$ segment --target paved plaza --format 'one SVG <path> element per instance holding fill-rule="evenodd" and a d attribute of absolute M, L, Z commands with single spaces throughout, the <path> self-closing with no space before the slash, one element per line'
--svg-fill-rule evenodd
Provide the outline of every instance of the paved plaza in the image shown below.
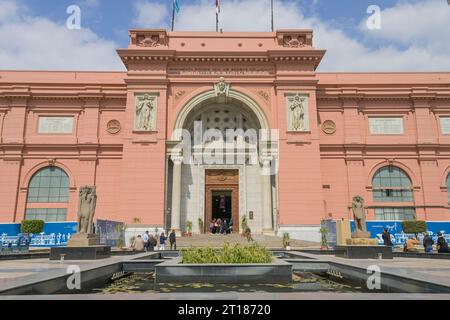
<path fill-rule="evenodd" d="M 450 299 L 450 294 L 393 294 L 379 293 L 375 291 L 371 293 L 358 293 L 302 292 L 288 293 L 284 292 L 268 293 L 247 293 L 237 292 L 215 293 L 185 293 L 123 294 L 105 295 L 101 294 L 79 295 L 11 296 L 0 296 L 0 299 L 31 299 L 39 297 L 45 299 L 107 299 L 116 300 L 139 299 L 157 299 L 172 300 L 195 299 L 210 299 L 215 300 L 219 299 L 234 300 L 248 299 L 265 300 L 277 299 L 282 300 L 300 299 L 304 300 L 313 299 L 342 300 L 369 299 L 373 300 L 390 299 L 394 300 L 401 299 Z M 396 258 L 392 260 L 351 260 L 329 256 L 310 254 L 302 252 L 301 255 L 307 258 L 318 259 L 322 261 L 337 263 L 344 265 L 366 268 L 372 265 L 380 266 L 382 274 L 387 273 L 412 279 L 434 283 L 450 287 L 450 260 L 439 259 Z M 142 253 L 131 256 L 117 256 L 102 260 L 92 261 L 67 261 L 63 263 L 46 259 L 37 259 L 0 261 L 0 291 L 13 286 L 24 284 L 33 281 L 40 281 L 57 276 L 65 275 L 68 265 L 77 265 L 83 270 L 146 256 Z"/>

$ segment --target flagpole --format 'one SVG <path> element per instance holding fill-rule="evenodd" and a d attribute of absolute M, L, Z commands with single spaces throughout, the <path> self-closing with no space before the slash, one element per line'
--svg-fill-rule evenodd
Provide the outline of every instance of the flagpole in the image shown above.
<path fill-rule="evenodd" d="M 274 31 L 274 0 L 271 0 L 271 29 L 273 33 Z"/>
<path fill-rule="evenodd" d="M 219 30 L 219 4 L 218 0 L 216 0 L 216 32 L 220 31 Z"/>
<path fill-rule="evenodd" d="M 172 16 L 172 26 L 171 30 L 174 31 L 175 19 L 175 1 L 173 1 L 173 5 Z"/>

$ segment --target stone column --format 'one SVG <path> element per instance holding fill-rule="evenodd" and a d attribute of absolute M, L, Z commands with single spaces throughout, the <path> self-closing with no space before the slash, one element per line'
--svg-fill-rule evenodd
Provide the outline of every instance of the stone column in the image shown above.
<path fill-rule="evenodd" d="M 266 157 L 262 159 L 263 168 L 262 172 L 263 186 L 263 229 L 264 233 L 273 232 L 273 226 L 272 197 L 271 174 L 270 165 L 271 167 L 271 158 Z"/>
<path fill-rule="evenodd" d="M 178 235 L 180 233 L 181 225 L 181 211 L 180 213 L 181 207 L 181 169 L 183 157 L 179 156 L 172 156 L 171 158 L 173 162 L 173 168 L 172 191 L 172 206 L 171 229 L 174 229 Z"/>

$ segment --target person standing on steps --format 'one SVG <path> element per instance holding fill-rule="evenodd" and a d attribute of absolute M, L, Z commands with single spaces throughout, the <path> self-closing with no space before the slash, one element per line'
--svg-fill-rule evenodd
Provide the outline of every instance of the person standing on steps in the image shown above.
<path fill-rule="evenodd" d="M 144 245 L 145 251 L 148 251 L 149 243 L 150 236 L 149 235 L 149 231 L 146 231 L 142 236 L 142 240 L 144 241 Z"/>
<path fill-rule="evenodd" d="M 164 249 L 165 251 L 165 243 L 167 239 L 167 236 L 166 238 L 164 233 L 165 232 L 161 233 L 159 246 L 159 250 L 163 251 Z"/>
<path fill-rule="evenodd" d="M 170 250 L 177 250 L 176 241 L 176 235 L 175 230 L 172 230 L 172 231 L 169 236 L 170 248 Z"/>

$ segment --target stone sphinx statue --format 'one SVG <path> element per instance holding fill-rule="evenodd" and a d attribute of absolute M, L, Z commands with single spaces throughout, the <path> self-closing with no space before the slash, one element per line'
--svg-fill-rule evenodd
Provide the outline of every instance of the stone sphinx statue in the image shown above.
<path fill-rule="evenodd" d="M 364 206 L 364 201 L 363 197 L 359 196 L 355 196 L 353 199 L 352 204 L 352 208 L 354 219 L 355 227 L 355 231 L 352 235 L 352 238 L 369 238 L 371 233 L 367 232 L 366 221 L 366 212 Z"/>
<path fill-rule="evenodd" d="M 96 203 L 97 199 L 96 191 L 96 187 L 85 186 L 81 188 L 79 192 L 78 209 L 78 233 L 83 234 L 92 234 L 93 217 L 95 212 Z"/>

